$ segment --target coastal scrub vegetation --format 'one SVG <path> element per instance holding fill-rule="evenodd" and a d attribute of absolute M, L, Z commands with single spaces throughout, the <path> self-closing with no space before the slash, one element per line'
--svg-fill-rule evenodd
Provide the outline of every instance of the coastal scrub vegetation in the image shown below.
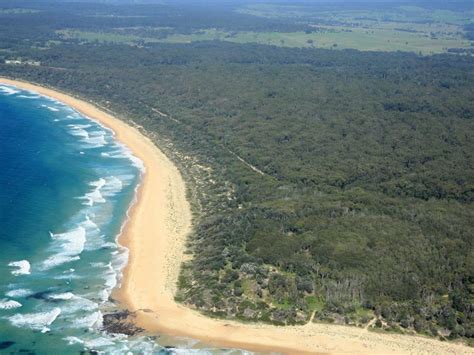
<path fill-rule="evenodd" d="M 216 7 L 216 12 L 195 11 L 185 26 L 176 14 L 185 10 L 177 5 L 65 5 L 59 9 L 52 3 L 14 2 L 14 7 L 32 10 L 0 11 L 0 56 L 7 60 L 22 58 L 23 62 L 0 64 L 0 75 L 23 79 L 61 89 L 92 101 L 137 126 L 178 163 L 189 185 L 189 194 L 195 213 L 195 227 L 187 248 L 194 258 L 184 265 L 179 279 L 177 299 L 212 316 L 286 324 L 301 324 L 310 321 L 363 325 L 399 332 L 413 332 L 453 339 L 474 337 L 474 207 L 474 58 L 467 52 L 422 56 L 411 53 L 303 48 L 220 41 L 178 43 L 126 40 L 79 39 L 64 29 L 109 33 L 120 27 L 134 28 L 138 23 L 183 32 L 215 27 L 227 31 L 304 31 L 305 25 L 297 16 L 281 19 L 266 8 L 248 6 L 237 11 Z M 466 25 L 466 36 L 471 36 L 473 25 Z"/>

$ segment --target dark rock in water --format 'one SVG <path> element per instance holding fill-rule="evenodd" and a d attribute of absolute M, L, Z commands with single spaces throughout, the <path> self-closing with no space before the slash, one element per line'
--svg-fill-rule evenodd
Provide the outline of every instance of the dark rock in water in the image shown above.
<path fill-rule="evenodd" d="M 82 350 L 84 351 L 80 351 L 80 355 L 98 355 L 99 353 L 98 351 L 92 350 Z"/>
<path fill-rule="evenodd" d="M 105 314 L 103 317 L 103 330 L 109 333 L 121 334 L 130 335 L 134 335 L 144 331 L 143 329 L 136 326 L 133 321 L 134 314 L 128 311 L 121 311 L 113 313 Z"/>
<path fill-rule="evenodd" d="M 120 311 L 105 315 L 108 316 L 113 316 L 115 319 L 124 320 L 134 315 L 133 314 L 133 313 L 127 310 L 123 310 L 125 311 Z"/>
<path fill-rule="evenodd" d="M 28 296 L 27 299 L 31 299 L 46 300 L 50 300 L 48 297 L 49 294 L 53 292 L 51 291 L 41 291 L 39 292 L 38 292 Z"/>
<path fill-rule="evenodd" d="M 34 351 L 27 349 L 19 349 L 18 352 L 19 353 L 23 354 L 34 355 L 35 353 Z"/>
<path fill-rule="evenodd" d="M 0 342 L 0 350 L 9 348 L 11 346 L 15 344 L 15 342 L 13 341 L 4 341 Z"/>

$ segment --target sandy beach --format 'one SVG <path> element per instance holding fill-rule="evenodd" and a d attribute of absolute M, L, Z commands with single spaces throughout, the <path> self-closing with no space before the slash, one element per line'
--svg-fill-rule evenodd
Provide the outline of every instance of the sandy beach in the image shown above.
<path fill-rule="evenodd" d="M 0 78 L 0 83 L 11 85 L 40 93 L 58 100 L 74 108 L 81 113 L 100 122 L 114 131 L 117 139 L 128 146 L 145 164 L 146 170 L 138 192 L 138 200 L 130 213 L 130 217 L 119 242 L 130 249 L 130 260 L 125 270 L 121 288 L 114 295 L 130 310 L 136 312 L 137 324 L 151 332 L 194 338 L 217 347 L 231 347 L 265 352 L 302 353 L 393 354 L 474 354 L 474 349 L 463 345 L 438 341 L 430 338 L 372 332 L 361 328 L 311 323 L 303 326 L 280 327 L 262 324 L 247 324 L 231 321 L 211 319 L 174 301 L 175 289 L 180 266 L 185 257 L 185 241 L 192 227 L 191 209 L 186 197 L 185 184 L 176 166 L 148 139 L 135 128 L 108 114 L 91 104 L 60 92 L 24 82 Z"/>

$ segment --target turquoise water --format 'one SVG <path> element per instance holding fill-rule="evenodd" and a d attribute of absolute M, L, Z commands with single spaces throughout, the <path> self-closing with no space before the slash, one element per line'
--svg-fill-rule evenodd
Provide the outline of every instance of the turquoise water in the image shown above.
<path fill-rule="evenodd" d="M 22 350 L 33 350 L 37 353 L 73 353 L 85 349 L 108 351 L 130 350 L 148 352 L 160 349 L 159 345 L 145 338 L 130 339 L 101 332 L 103 312 L 114 308 L 109 302 L 110 293 L 120 279 L 120 272 L 127 260 L 127 250 L 118 246 L 116 241 L 129 206 L 133 200 L 142 169 L 141 161 L 134 157 L 128 149 L 114 140 L 112 132 L 96 122 L 84 117 L 69 107 L 48 98 L 7 86 L 0 86 L 0 157 L 2 169 L 0 180 L 0 346 L 0 352 L 16 352 Z"/>
<path fill-rule="evenodd" d="M 127 261 L 128 250 L 119 246 L 116 241 L 131 205 L 144 168 L 141 161 L 132 155 L 131 151 L 113 138 L 113 132 L 58 101 L 10 86 L 0 85 L 0 162 L 2 169 L 0 182 L 0 353 L 78 354 L 85 350 L 111 354 L 190 353 L 209 354 L 242 354 L 247 352 L 236 350 L 213 349 L 190 339 L 172 338 L 161 335 L 158 339 L 142 335 L 133 337 L 109 334 L 102 330 L 103 314 L 118 310 L 109 299 L 112 289 L 120 282 L 121 272 Z M 173 349 L 165 348 L 158 343 L 171 345 Z"/>

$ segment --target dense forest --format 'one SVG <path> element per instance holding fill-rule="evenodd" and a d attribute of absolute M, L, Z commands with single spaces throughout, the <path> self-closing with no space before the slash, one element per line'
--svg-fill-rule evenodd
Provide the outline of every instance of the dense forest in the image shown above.
<path fill-rule="evenodd" d="M 178 164 L 188 183 L 196 223 L 187 248 L 194 258 L 182 267 L 177 299 L 212 316 L 286 324 L 306 323 L 314 312 L 316 321 L 363 325 L 376 318 L 373 327 L 398 332 L 416 332 L 446 338 L 474 338 L 474 57 L 466 55 L 419 56 L 411 53 L 362 52 L 354 50 L 303 49 L 212 41 L 183 44 L 150 43 L 140 46 L 58 40 L 56 31 L 64 27 L 131 26 L 138 21 L 149 21 L 151 26 L 178 27 L 180 8 L 166 5 L 116 7 L 73 4 L 59 8 L 43 3 L 14 2 L 0 14 L 0 59 L 22 58 L 23 64 L 0 63 L 0 75 L 27 80 L 51 86 L 92 101 L 139 127 Z M 303 25 L 286 19 L 263 19 L 233 12 L 226 7 L 215 12 L 187 9 L 197 28 L 219 20 L 231 30 L 250 27 L 276 30 Z M 144 13 L 146 17 L 111 16 L 98 22 L 97 16 L 75 15 L 78 8 L 83 14 Z M 21 4 L 36 11 L 5 11 Z"/>

